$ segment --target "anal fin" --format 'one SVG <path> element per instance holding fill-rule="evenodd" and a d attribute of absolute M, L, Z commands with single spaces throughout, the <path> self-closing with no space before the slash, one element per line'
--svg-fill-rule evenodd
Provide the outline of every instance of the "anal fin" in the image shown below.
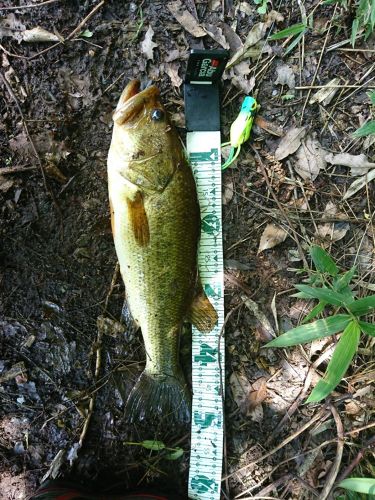
<path fill-rule="evenodd" d="M 204 332 L 210 332 L 214 327 L 217 322 L 218 318 L 217 312 L 209 300 L 204 291 L 201 284 L 199 283 L 197 290 L 192 302 L 190 309 L 188 313 L 188 319 L 199 331 Z"/>

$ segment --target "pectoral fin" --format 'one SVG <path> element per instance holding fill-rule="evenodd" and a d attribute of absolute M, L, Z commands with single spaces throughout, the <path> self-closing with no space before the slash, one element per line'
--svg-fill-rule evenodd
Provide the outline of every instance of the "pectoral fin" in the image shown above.
<path fill-rule="evenodd" d="M 204 332 L 210 332 L 213 328 L 217 322 L 218 317 L 215 309 L 207 297 L 200 283 L 199 284 L 188 314 L 188 319 L 199 331 Z"/>
<path fill-rule="evenodd" d="M 127 204 L 128 208 L 129 220 L 134 236 L 136 240 L 140 246 L 147 246 L 150 240 L 150 236 L 148 220 L 144 205 L 144 201 L 143 196 L 140 191 L 137 191 L 133 199 L 127 198 Z"/>

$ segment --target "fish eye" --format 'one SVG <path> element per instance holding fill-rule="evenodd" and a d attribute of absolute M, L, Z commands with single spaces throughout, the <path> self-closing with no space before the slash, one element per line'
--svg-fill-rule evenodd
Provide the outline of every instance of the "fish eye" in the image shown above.
<path fill-rule="evenodd" d="M 164 111 L 160 109 L 154 109 L 151 114 L 151 119 L 154 121 L 160 121 L 164 119 Z"/>

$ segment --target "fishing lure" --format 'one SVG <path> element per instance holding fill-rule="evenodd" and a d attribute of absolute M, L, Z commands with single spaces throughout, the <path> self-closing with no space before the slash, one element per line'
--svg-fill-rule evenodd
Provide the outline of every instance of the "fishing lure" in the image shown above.
<path fill-rule="evenodd" d="M 230 141 L 222 144 L 222 147 L 230 145 L 231 146 L 229 156 L 225 163 L 221 166 L 223 171 L 230 166 L 237 158 L 240 152 L 242 144 L 249 139 L 255 115 L 259 106 L 256 100 L 250 96 L 246 96 L 242 104 L 241 109 L 235 121 L 232 123 L 230 131 Z"/>

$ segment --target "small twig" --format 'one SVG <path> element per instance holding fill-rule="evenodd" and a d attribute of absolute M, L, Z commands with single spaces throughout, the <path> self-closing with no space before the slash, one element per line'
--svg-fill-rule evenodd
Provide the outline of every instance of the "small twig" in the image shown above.
<path fill-rule="evenodd" d="M 6 167 L 0 168 L 0 175 L 13 174 L 26 171 L 38 169 L 37 168 L 36 166 L 19 166 L 17 167 Z"/>
<path fill-rule="evenodd" d="M 61 0 L 46 0 L 42 2 L 37 4 L 30 4 L 18 6 L 2 7 L 0 7 L 0 11 L 15 10 L 21 10 L 35 8 L 44 6 L 50 4 L 55 3 Z"/>
<path fill-rule="evenodd" d="M 362 447 L 356 456 L 353 460 L 343 471 L 338 478 L 336 482 L 338 483 L 345 479 L 358 465 L 364 456 L 366 452 L 375 447 L 375 436 L 373 436 L 368 440 L 367 440 L 364 447 Z"/>
<path fill-rule="evenodd" d="M 320 500 L 326 500 L 330 494 L 331 491 L 336 479 L 340 466 L 342 458 L 344 445 L 344 431 L 341 419 L 336 409 L 333 405 L 330 405 L 330 409 L 334 418 L 336 426 L 338 438 L 337 443 L 337 447 L 336 454 L 333 465 L 332 465 L 325 485 L 319 496 Z"/>
<path fill-rule="evenodd" d="M 8 51 L 4 46 L 0 44 L 0 48 L 7 56 L 12 57 L 23 59 L 26 59 L 26 57 L 21 55 L 15 54 Z"/>

